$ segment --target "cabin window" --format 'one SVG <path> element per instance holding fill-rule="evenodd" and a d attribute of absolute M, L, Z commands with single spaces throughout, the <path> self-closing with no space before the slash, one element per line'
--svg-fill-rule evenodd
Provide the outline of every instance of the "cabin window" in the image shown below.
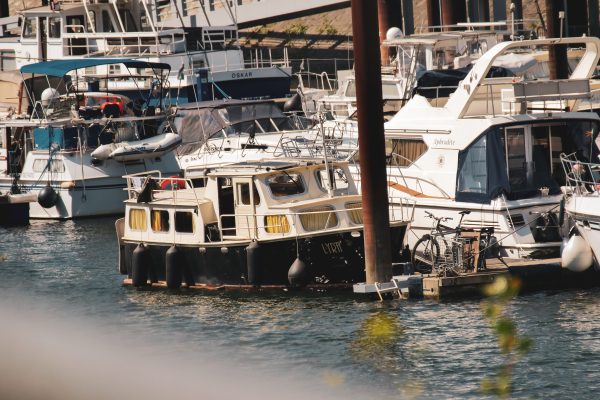
<path fill-rule="evenodd" d="M 338 221 L 337 214 L 333 211 L 333 207 L 327 206 L 319 207 L 303 210 L 299 216 L 303 229 L 308 232 L 332 228 L 338 225 Z"/>
<path fill-rule="evenodd" d="M 151 227 L 154 232 L 168 232 L 170 228 L 169 221 L 169 212 L 166 210 L 151 210 Z"/>
<path fill-rule="evenodd" d="M 102 22 L 103 32 L 116 32 L 113 25 L 111 20 L 110 15 L 107 10 L 103 10 L 102 13 Z"/>
<path fill-rule="evenodd" d="M 61 36 L 61 21 L 60 17 L 49 17 L 48 20 L 48 37 L 53 39 L 60 38 Z"/>
<path fill-rule="evenodd" d="M 237 205 L 251 205 L 250 190 L 250 183 L 236 183 L 237 199 Z M 253 204 L 256 205 L 260 204 L 260 198 L 256 187 L 252 184 L 253 194 Z"/>
<path fill-rule="evenodd" d="M 388 162 L 391 166 L 396 166 L 405 167 L 409 166 L 413 163 L 427 151 L 427 146 L 422 139 L 388 139 L 386 142 L 386 154 L 389 159 Z"/>
<path fill-rule="evenodd" d="M 347 190 L 349 185 L 349 181 L 343 168 L 333 167 L 328 169 L 324 168 L 316 171 L 316 177 L 321 190 L 326 191 L 328 190 L 331 182 L 333 190 Z M 329 171 L 330 179 L 327 178 L 327 171 Z"/>
<path fill-rule="evenodd" d="M 264 217 L 265 232 L 270 233 L 288 233 L 290 230 L 290 226 L 287 217 L 284 215 L 268 215 Z"/>
<path fill-rule="evenodd" d="M 28 39 L 37 39 L 37 35 L 38 25 L 37 18 L 33 17 L 34 18 L 25 18 L 23 24 L 23 26 L 22 37 Z"/>
<path fill-rule="evenodd" d="M 129 212 L 129 226 L 131 230 L 146 231 L 147 229 L 146 210 L 137 208 L 131 208 Z"/>
<path fill-rule="evenodd" d="M 66 19 L 67 26 L 66 26 L 68 34 L 69 33 L 83 33 L 85 32 L 85 28 L 84 23 L 85 23 L 85 19 L 83 15 L 74 15 L 70 16 L 67 16 Z"/>
<path fill-rule="evenodd" d="M 348 215 L 353 224 L 359 225 L 363 224 L 362 203 L 360 202 L 355 202 L 353 203 L 347 203 L 345 207 Z"/>
<path fill-rule="evenodd" d="M 266 178 L 266 181 L 274 197 L 279 197 L 295 195 L 304 193 L 306 190 L 300 173 L 283 173 Z"/>
<path fill-rule="evenodd" d="M 10 50 L 8 51 L 1 51 L 0 54 L 0 70 L 5 71 L 11 71 L 16 70 L 15 52 Z"/>
<path fill-rule="evenodd" d="M 50 160 L 50 162 L 46 159 L 35 159 L 33 163 L 33 171 L 39 173 L 45 172 L 58 173 L 65 173 L 65 167 L 63 161 L 54 159 Z"/>
<path fill-rule="evenodd" d="M 194 221 L 192 212 L 184 211 L 175 211 L 175 231 L 179 233 L 194 233 Z"/>

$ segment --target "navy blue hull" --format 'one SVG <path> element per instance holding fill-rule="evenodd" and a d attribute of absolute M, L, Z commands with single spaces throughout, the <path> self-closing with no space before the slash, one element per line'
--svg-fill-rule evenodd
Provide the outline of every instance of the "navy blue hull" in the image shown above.
<path fill-rule="evenodd" d="M 355 237 L 348 232 L 306 238 L 292 239 L 258 243 L 258 254 L 253 270 L 249 272 L 246 244 L 223 247 L 178 247 L 184 253 L 182 269 L 184 277 L 192 277 L 195 284 L 215 285 L 266 285 L 289 286 L 288 275 L 289 269 L 298 256 L 306 266 L 304 283 L 308 285 L 315 284 L 349 285 L 365 281 L 364 262 L 364 239 L 362 235 Z M 151 253 L 151 263 L 148 267 L 149 279 L 153 281 L 164 281 L 166 277 L 166 255 L 169 245 L 148 245 Z M 391 228 L 392 262 L 401 262 L 401 252 L 406 226 Z M 132 278 L 132 255 L 138 243 L 124 243 L 120 249 L 121 271 Z"/>
<path fill-rule="evenodd" d="M 0 226 L 15 226 L 28 225 L 30 213 L 29 212 L 29 203 L 19 203 L 15 204 L 0 204 Z"/>

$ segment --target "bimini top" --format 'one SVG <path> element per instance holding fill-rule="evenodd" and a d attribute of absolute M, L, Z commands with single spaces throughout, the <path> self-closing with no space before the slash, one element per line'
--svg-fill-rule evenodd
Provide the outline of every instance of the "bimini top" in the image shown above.
<path fill-rule="evenodd" d="M 125 58 L 84 58 L 80 59 L 54 60 L 26 65 L 20 69 L 21 73 L 41 74 L 51 76 L 62 77 L 69 72 L 74 70 L 103 65 L 122 64 L 129 68 L 148 68 L 164 70 L 170 70 L 170 65 L 166 63 L 162 63 L 150 62 Z"/>

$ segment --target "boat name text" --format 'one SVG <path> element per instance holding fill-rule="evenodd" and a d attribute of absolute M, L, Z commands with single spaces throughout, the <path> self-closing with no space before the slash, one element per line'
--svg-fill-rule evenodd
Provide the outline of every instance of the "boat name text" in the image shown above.
<path fill-rule="evenodd" d="M 439 146 L 455 146 L 455 141 L 451 139 L 435 139 L 434 141 L 434 145 Z"/>
<path fill-rule="evenodd" d="M 343 252 L 342 247 L 342 242 L 341 240 L 339 241 L 326 243 L 322 243 L 321 246 L 323 251 L 325 255 L 334 254 L 340 254 Z"/>
<path fill-rule="evenodd" d="M 233 72 L 231 76 L 233 79 L 246 78 L 252 77 L 252 72 L 235 72 L 234 74 Z"/>

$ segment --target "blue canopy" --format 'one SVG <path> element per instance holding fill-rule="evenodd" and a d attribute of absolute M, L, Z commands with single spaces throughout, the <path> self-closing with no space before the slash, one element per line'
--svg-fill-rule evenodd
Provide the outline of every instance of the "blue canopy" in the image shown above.
<path fill-rule="evenodd" d="M 55 60 L 31 64 L 24 66 L 20 69 L 21 73 L 41 74 L 51 76 L 62 77 L 69 72 L 74 70 L 103 65 L 122 64 L 129 68 L 149 68 L 165 70 L 170 70 L 170 65 L 165 63 L 160 63 L 135 60 L 124 58 L 82 58 L 78 59 Z"/>

